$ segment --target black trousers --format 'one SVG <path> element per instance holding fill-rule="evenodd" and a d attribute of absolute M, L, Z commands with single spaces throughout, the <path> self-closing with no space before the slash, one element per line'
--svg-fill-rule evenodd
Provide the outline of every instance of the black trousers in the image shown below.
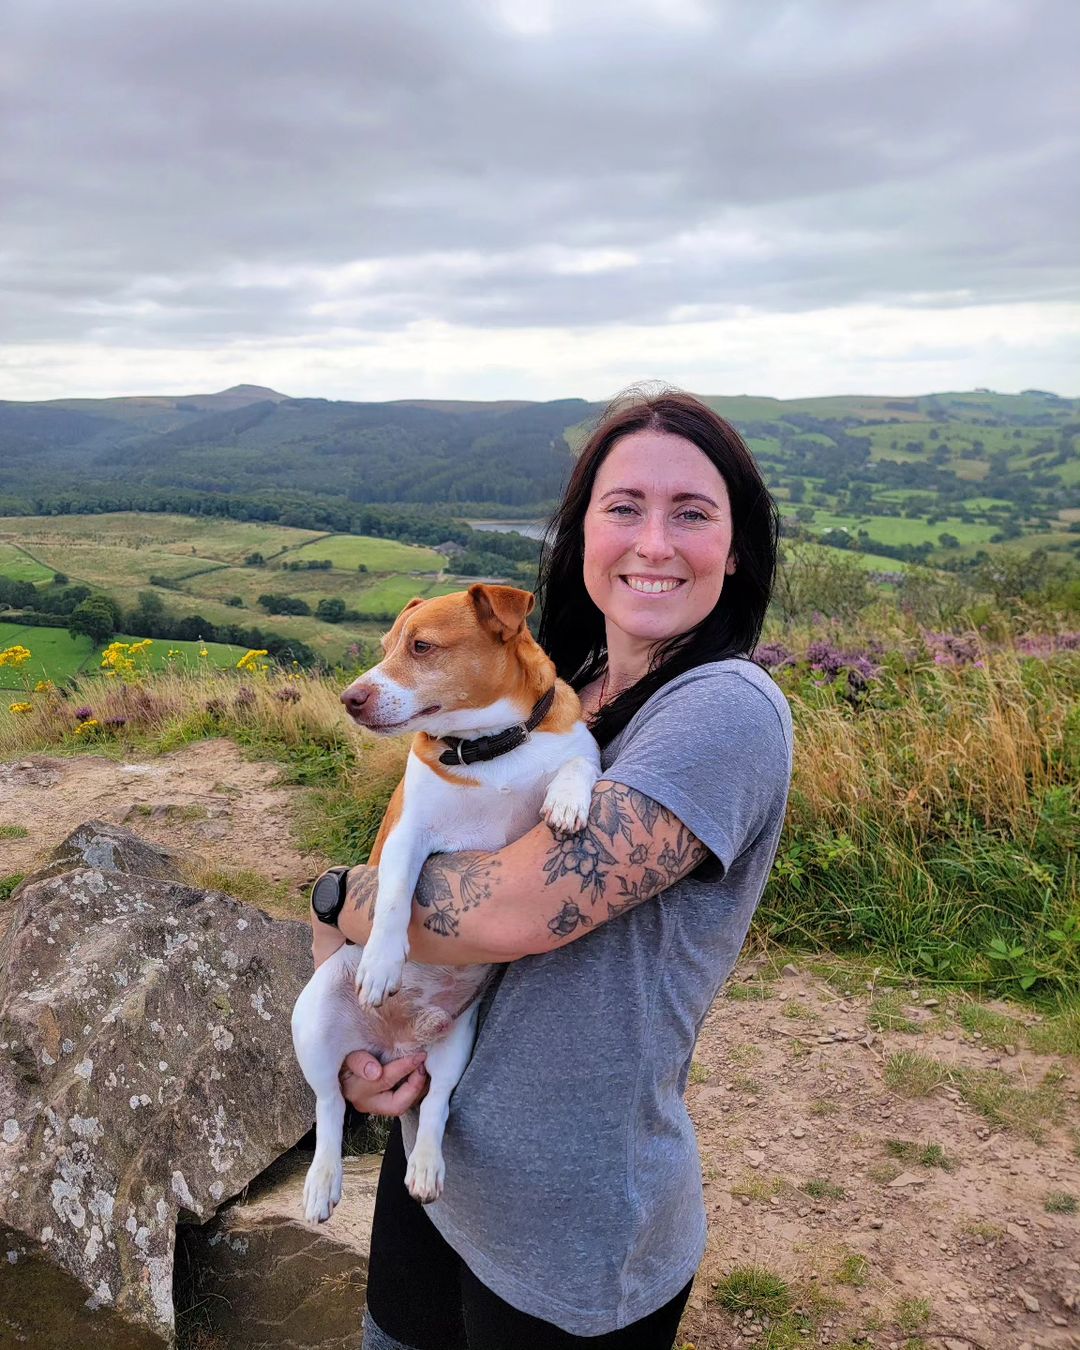
<path fill-rule="evenodd" d="M 594 1337 L 578 1337 L 512 1307 L 485 1287 L 444 1239 L 404 1185 L 406 1161 L 399 1122 L 395 1121 L 384 1157 L 377 1192 L 367 1290 L 368 1315 L 381 1333 L 411 1350 L 613 1350 L 671 1350 L 691 1284 L 654 1313 L 620 1330 Z"/>

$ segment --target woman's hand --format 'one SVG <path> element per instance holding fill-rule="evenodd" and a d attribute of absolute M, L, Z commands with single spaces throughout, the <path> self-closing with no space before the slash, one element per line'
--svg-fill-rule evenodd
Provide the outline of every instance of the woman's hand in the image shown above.
<path fill-rule="evenodd" d="M 393 1117 L 402 1115 L 420 1101 L 427 1091 L 428 1079 L 424 1066 L 425 1052 L 417 1052 L 384 1065 L 368 1052 L 357 1050 L 347 1056 L 340 1075 L 343 1096 L 360 1113 Z"/>

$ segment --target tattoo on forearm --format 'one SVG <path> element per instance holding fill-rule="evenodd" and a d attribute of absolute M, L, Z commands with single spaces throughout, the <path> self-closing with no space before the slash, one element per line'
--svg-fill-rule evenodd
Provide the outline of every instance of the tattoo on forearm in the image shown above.
<path fill-rule="evenodd" d="M 347 900 L 355 911 L 360 911 L 367 905 L 369 912 L 369 918 L 373 918 L 378 885 L 378 875 L 377 868 L 369 866 L 357 866 L 350 870 L 347 889 Z"/>
<path fill-rule="evenodd" d="M 708 855 L 708 849 L 665 807 L 635 789 L 608 782 L 595 790 L 588 823 L 581 833 L 555 840 L 544 865 L 548 886 L 570 876 L 578 876 L 580 893 L 593 908 L 603 899 L 607 905 L 607 917 L 612 918 L 648 900 L 694 868 Z M 578 904 L 566 902 L 547 926 L 554 939 L 564 939 L 581 927 L 591 926 L 593 920 Z M 619 837 L 631 846 L 627 862 L 644 871 L 632 878 L 616 870 L 619 864 L 613 850 Z M 663 843 L 655 838 L 658 823 L 662 828 Z"/>
<path fill-rule="evenodd" d="M 421 872 L 415 893 L 417 904 L 433 911 L 424 921 L 424 927 L 441 936 L 458 936 L 461 915 L 491 896 L 491 877 L 500 864 L 485 853 L 437 854 L 428 860 Z"/>

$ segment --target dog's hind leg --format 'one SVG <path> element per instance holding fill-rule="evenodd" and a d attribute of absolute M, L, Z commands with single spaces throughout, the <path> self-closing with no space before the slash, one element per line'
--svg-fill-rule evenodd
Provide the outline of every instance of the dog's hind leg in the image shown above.
<path fill-rule="evenodd" d="M 308 1222 L 326 1222 L 341 1197 L 343 1171 L 341 1158 L 345 1104 L 338 1075 L 346 1053 L 356 1047 L 356 1036 L 346 1020 L 326 1016 L 333 1004 L 334 988 L 344 979 L 352 989 L 346 948 L 326 960 L 302 991 L 294 1007 L 292 1018 L 293 1043 L 298 1063 L 316 1097 L 316 1149 L 304 1186 L 304 1213 Z"/>
<path fill-rule="evenodd" d="M 429 1089 L 420 1106 L 417 1134 L 406 1172 L 406 1185 L 411 1195 L 422 1203 L 431 1203 L 442 1194 L 445 1172 L 442 1145 L 448 1114 L 450 1097 L 468 1062 L 475 1038 L 478 1003 L 474 1004 L 459 1018 L 446 1037 L 428 1048 L 425 1067 L 430 1080 Z"/>
<path fill-rule="evenodd" d="M 346 1104 L 335 1076 L 335 1092 L 320 1094 L 316 1102 L 316 1150 L 304 1184 L 304 1217 L 310 1222 L 326 1222 L 341 1198 L 343 1174 L 342 1153 L 343 1124 Z"/>

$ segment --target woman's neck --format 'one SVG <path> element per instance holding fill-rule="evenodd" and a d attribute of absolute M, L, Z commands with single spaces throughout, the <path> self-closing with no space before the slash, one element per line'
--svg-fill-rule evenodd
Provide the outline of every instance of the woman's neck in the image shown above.
<path fill-rule="evenodd" d="M 636 639 L 609 626 L 607 630 L 607 670 L 604 697 L 605 702 L 635 683 L 649 672 L 651 656 L 655 644 L 652 640 Z"/>

